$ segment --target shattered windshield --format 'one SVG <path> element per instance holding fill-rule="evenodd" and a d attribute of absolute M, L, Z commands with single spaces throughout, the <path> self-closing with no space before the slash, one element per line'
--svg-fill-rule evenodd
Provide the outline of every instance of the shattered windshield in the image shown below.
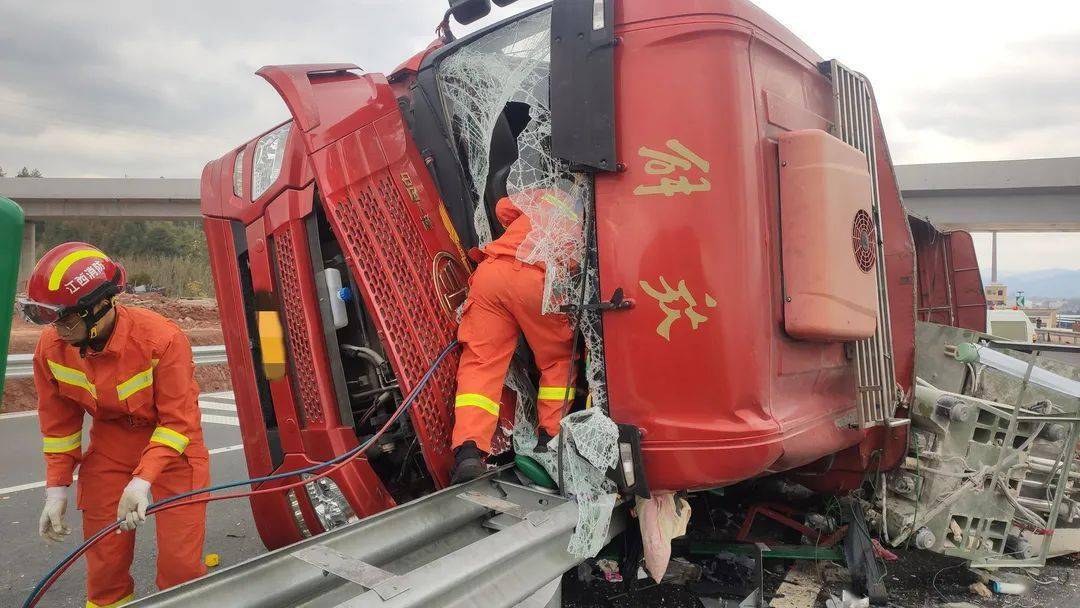
<path fill-rule="evenodd" d="M 590 195 L 588 178 L 571 172 L 565 164 L 552 156 L 549 96 L 550 40 L 550 10 L 542 10 L 506 25 L 464 46 L 442 61 L 437 70 L 448 123 L 471 181 L 474 209 L 474 224 L 481 246 L 493 240 L 491 212 L 496 201 L 484 199 L 490 191 L 505 192 L 531 222 L 532 230 L 517 255 L 524 262 L 546 267 L 544 312 L 558 312 L 562 305 L 572 303 L 580 292 L 580 270 L 585 248 L 581 230 L 582 214 Z M 513 136 L 505 126 L 508 116 L 514 116 L 517 123 L 525 122 L 511 143 L 504 140 Z M 536 195 L 554 190 L 558 195 L 560 213 L 552 213 L 547 203 L 553 198 Z M 516 148 L 516 160 L 504 147 Z M 499 171 L 509 162 L 509 171 Z"/>
<path fill-rule="evenodd" d="M 545 268 L 544 313 L 559 313 L 564 305 L 595 300 L 598 287 L 598 270 L 585 263 L 585 235 L 592 194 L 590 176 L 572 171 L 551 153 L 551 113 L 549 101 L 550 45 L 550 8 L 507 24 L 465 45 L 438 64 L 437 75 L 447 121 L 462 163 L 471 181 L 474 226 L 481 246 L 491 242 L 495 199 L 505 193 L 530 222 L 529 235 L 517 250 L 518 260 Z M 586 378 L 593 408 L 568 415 L 561 423 L 565 440 L 558 441 L 561 458 L 552 451 L 537 452 L 536 385 L 520 370 L 512 368 L 506 383 L 518 396 L 514 425 L 497 444 L 512 443 L 516 454 L 534 457 L 579 505 L 579 520 L 567 550 L 581 556 L 594 556 L 604 544 L 615 499 L 615 486 L 604 474 L 617 463 L 617 427 L 607 416 L 607 398 L 598 311 L 579 311 L 570 317 L 584 337 Z"/>

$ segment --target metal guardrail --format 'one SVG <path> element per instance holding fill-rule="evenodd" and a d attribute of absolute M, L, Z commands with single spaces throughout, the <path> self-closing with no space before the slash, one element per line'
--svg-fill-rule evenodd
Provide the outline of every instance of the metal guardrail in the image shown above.
<path fill-rule="evenodd" d="M 578 521 L 578 503 L 519 484 L 508 466 L 466 484 L 450 487 L 347 525 L 217 571 L 209 575 L 134 601 L 132 608 L 186 608 L 192 606 L 228 606 L 232 608 L 290 608 L 298 606 L 328 608 L 528 608 L 558 605 L 560 575 L 583 560 L 567 552 L 568 541 Z M 628 520 L 625 505 L 618 505 L 610 520 L 604 543 L 625 530 Z"/>
<path fill-rule="evenodd" d="M 33 376 L 33 354 L 17 354 L 7 356 L 6 379 L 28 378 Z M 192 346 L 195 366 L 226 363 L 227 359 L 224 345 Z"/>

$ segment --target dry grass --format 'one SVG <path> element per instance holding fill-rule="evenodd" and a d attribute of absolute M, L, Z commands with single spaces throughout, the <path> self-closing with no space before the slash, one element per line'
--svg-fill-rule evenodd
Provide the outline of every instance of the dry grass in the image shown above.
<path fill-rule="evenodd" d="M 187 298 L 210 297 L 214 295 L 213 282 L 209 263 L 205 258 L 191 257 L 132 256 L 122 258 L 121 262 L 127 271 L 129 283 L 135 285 L 148 283 L 154 286 L 164 287 L 166 296 Z"/>

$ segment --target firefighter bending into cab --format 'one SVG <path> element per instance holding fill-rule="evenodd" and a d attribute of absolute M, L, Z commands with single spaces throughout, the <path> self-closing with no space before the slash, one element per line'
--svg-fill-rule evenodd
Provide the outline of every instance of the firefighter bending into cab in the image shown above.
<path fill-rule="evenodd" d="M 134 582 L 129 572 L 134 552 L 134 528 L 145 521 L 151 493 L 156 501 L 209 485 L 208 456 L 201 429 L 192 350 L 188 339 L 174 323 L 151 311 L 117 305 L 113 298 L 125 287 L 125 270 L 101 251 L 86 243 L 67 243 L 50 250 L 38 261 L 28 282 L 28 297 L 19 301 L 24 316 L 31 322 L 45 326 L 34 355 L 34 374 L 46 467 L 46 499 L 39 525 L 40 535 L 57 542 L 70 532 L 64 517 L 74 470 L 78 466 L 77 506 L 82 512 L 82 532 L 86 539 L 116 520 L 123 520 L 122 530 L 101 539 L 87 553 L 87 607 L 119 606 L 133 599 Z M 205 530 L 205 503 L 162 511 L 157 517 L 157 587 L 164 589 L 204 574 L 202 555 Z M 82 450 L 83 412 L 93 417 L 88 449 Z"/>
<path fill-rule="evenodd" d="M 544 261 L 523 262 L 536 256 L 532 252 L 543 238 L 533 226 L 535 220 L 547 234 L 561 233 L 562 241 L 569 243 L 582 238 L 581 211 L 566 193 L 553 189 L 532 189 L 515 195 L 518 205 L 507 196 L 497 202 L 496 215 L 506 232 L 481 250 L 483 258 L 469 280 L 470 287 L 458 331 L 458 340 L 463 345 L 458 369 L 452 442 L 455 458 L 452 481 L 457 483 L 474 479 L 487 469 L 481 459 L 491 451 L 491 442 L 498 423 L 501 397 L 508 368 L 519 339 L 519 332 L 524 334 L 540 372 L 540 384 L 537 399 L 539 426 L 539 445 L 543 446 L 559 432 L 564 404 L 574 400 L 573 349 L 575 333 L 566 314 L 542 314 L 546 265 Z M 549 255 L 550 263 L 574 265 L 570 256 Z"/>

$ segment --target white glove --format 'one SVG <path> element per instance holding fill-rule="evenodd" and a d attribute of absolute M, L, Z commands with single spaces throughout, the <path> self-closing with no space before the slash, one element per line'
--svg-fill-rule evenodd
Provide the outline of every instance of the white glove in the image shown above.
<path fill-rule="evenodd" d="M 120 529 L 126 531 L 132 531 L 140 524 L 146 521 L 146 510 L 150 502 L 149 490 L 151 483 L 138 477 L 133 477 L 126 486 L 119 501 L 117 515 L 117 519 L 123 519 Z"/>
<path fill-rule="evenodd" d="M 70 529 L 65 522 L 65 517 L 67 502 L 67 487 L 47 487 L 45 504 L 39 520 L 39 533 L 41 537 L 51 542 L 61 542 L 64 536 L 70 534 Z"/>

